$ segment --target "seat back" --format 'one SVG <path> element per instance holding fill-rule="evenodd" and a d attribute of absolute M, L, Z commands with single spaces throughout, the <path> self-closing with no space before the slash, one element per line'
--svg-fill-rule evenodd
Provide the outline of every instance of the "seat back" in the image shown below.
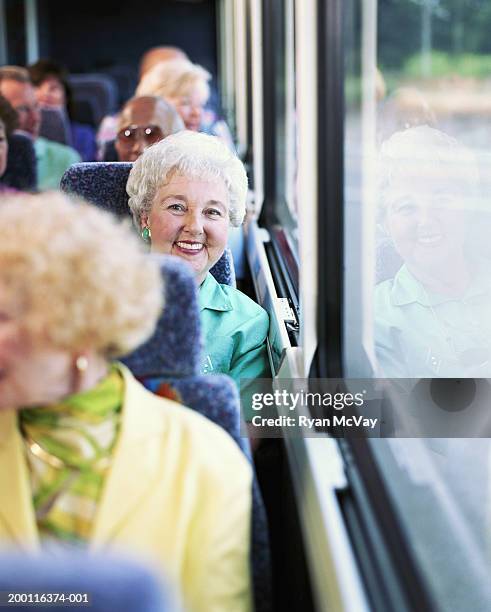
<path fill-rule="evenodd" d="M 177 401 L 198 412 L 225 430 L 234 440 L 242 451 L 252 463 L 249 443 L 247 438 L 241 436 L 241 426 L 238 391 L 232 379 L 225 375 L 209 375 L 207 376 L 193 376 L 181 379 L 170 377 L 139 377 L 140 382 L 148 389 L 157 395 Z M 268 524 L 264 504 L 256 477 L 254 474 L 252 494 L 251 537 L 251 550 L 250 554 L 256 612 L 270 612 L 272 603 L 271 578 L 271 563 Z"/>
<path fill-rule="evenodd" d="M 33 143 L 29 137 L 22 134 L 15 133 L 10 135 L 9 140 L 9 149 L 6 170 L 0 181 L 4 185 L 22 191 L 32 191 L 36 189 L 37 185 L 37 173 L 36 158 Z"/>
<path fill-rule="evenodd" d="M 72 89 L 75 107 L 82 102 L 88 102 L 93 114 L 91 123 L 95 127 L 100 123 L 105 116 L 117 112 L 118 94 L 116 82 L 109 75 L 93 73 L 94 74 L 74 74 L 69 77 L 69 83 Z M 78 121 L 83 122 L 80 117 L 75 117 Z"/>
<path fill-rule="evenodd" d="M 136 377 L 143 378 L 154 376 L 162 376 L 179 378 L 197 375 L 200 370 L 202 343 L 200 324 L 200 315 L 195 278 L 191 268 L 177 257 L 158 255 L 165 286 L 165 307 L 158 321 L 154 334 L 147 342 L 127 356 L 123 360 Z"/>
<path fill-rule="evenodd" d="M 197 290 L 192 271 L 178 257 L 160 256 L 161 269 L 165 284 L 165 309 L 158 322 L 153 336 L 144 344 L 122 360 L 145 387 L 160 396 L 175 400 L 200 413 L 227 431 L 250 460 L 250 450 L 247 438 L 241 438 L 239 400 L 236 385 L 228 376 L 222 375 L 199 376 L 201 345 L 200 315 L 197 297 Z M 269 541 L 266 516 L 263 501 L 255 479 L 253 489 L 252 534 L 251 559 L 257 611 L 266 612 L 271 602 Z"/>
<path fill-rule="evenodd" d="M 105 612 L 116 609 L 120 612 L 132 612 L 136 610 L 143 612 L 155 612 L 175 610 L 175 599 L 157 580 L 155 576 L 136 562 L 111 555 L 91 555 L 74 550 L 70 550 L 62 554 L 52 555 L 45 554 L 37 557 L 23 555 L 19 553 L 1 554 L 0 559 L 0 591 L 18 593 L 59 593 L 88 594 L 91 603 L 82 607 L 94 612 Z M 51 610 L 53 605 L 32 604 L 15 605 L 15 610 L 27 612 L 34 609 Z M 75 604 L 65 604 L 58 602 L 54 608 L 58 611 L 72 611 Z"/>
<path fill-rule="evenodd" d="M 41 108 L 41 122 L 39 135 L 49 140 L 65 145 L 72 146 L 72 140 L 68 118 L 62 110 L 55 108 Z"/>
<path fill-rule="evenodd" d="M 61 180 L 60 187 L 62 191 L 80 196 L 98 206 L 115 214 L 120 217 L 131 215 L 128 203 L 128 196 L 126 192 L 126 185 L 132 165 L 130 162 L 89 162 L 74 164 L 68 168 Z M 228 247 L 221 258 L 210 270 L 213 275 L 219 283 L 235 286 L 235 275 L 232 255 Z"/>
<path fill-rule="evenodd" d="M 376 246 L 376 261 L 375 280 L 376 284 L 380 283 L 386 280 L 394 278 L 394 277 L 403 264 L 403 260 L 397 252 L 393 243 L 390 239 L 384 239 Z"/>

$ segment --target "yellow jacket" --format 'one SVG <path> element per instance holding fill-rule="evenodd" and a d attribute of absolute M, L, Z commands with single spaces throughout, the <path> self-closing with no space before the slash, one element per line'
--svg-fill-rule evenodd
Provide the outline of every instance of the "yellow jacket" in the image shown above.
<path fill-rule="evenodd" d="M 125 380 L 125 393 L 120 434 L 94 522 L 90 548 L 97 551 L 108 547 L 143 557 L 182 588 L 187 609 L 191 611 L 221 612 L 248 611 L 251 606 L 249 556 L 251 499 L 251 468 L 235 444 L 221 429 L 198 414 L 172 401 L 155 396 L 143 388 L 126 369 L 122 368 Z M 35 550 L 39 548 L 39 543 L 23 442 L 18 429 L 15 411 L 0 412 L 0 545 Z"/>

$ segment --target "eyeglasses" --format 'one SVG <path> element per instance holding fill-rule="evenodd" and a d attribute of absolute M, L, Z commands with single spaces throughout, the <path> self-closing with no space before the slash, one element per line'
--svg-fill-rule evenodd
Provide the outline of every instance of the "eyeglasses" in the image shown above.
<path fill-rule="evenodd" d="M 125 128 L 124 128 L 117 133 L 117 138 L 121 145 L 129 148 L 133 146 L 137 141 L 142 140 L 149 146 L 163 139 L 164 135 L 161 129 L 155 125 L 139 126 L 135 125 L 131 125 Z"/>

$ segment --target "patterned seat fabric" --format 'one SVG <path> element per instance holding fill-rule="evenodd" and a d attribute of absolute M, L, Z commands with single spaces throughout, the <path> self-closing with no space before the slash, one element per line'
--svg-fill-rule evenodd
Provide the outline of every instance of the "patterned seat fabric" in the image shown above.
<path fill-rule="evenodd" d="M 192 270 L 175 256 L 158 256 L 165 282 L 165 307 L 153 335 L 148 341 L 122 360 L 138 378 L 152 376 L 183 377 L 194 376 L 200 373 L 200 367 L 202 344 L 200 325 L 200 317 L 195 279 Z"/>
<path fill-rule="evenodd" d="M 36 557 L 23 555 L 19 553 L 1 554 L 0 559 L 0 591 L 18 593 L 69 593 L 80 594 L 87 593 L 92 600 L 88 607 L 91 612 L 106 612 L 110 610 L 117 610 L 121 612 L 150 612 L 175 610 L 175 599 L 162 588 L 155 576 L 134 561 L 111 555 L 90 555 L 73 550 L 55 555 L 46 554 Z M 32 604 L 15 605 L 15 610 L 27 612 L 39 607 L 43 610 L 52 609 L 52 605 Z M 54 608 L 58 611 L 69 611 L 74 609 L 68 602 L 64 605 L 58 602 Z"/>
<path fill-rule="evenodd" d="M 68 118 L 62 110 L 55 108 L 41 108 L 41 122 L 39 135 L 49 140 L 57 142 L 64 145 L 72 146 L 72 138 Z"/>
<path fill-rule="evenodd" d="M 148 389 L 158 395 L 181 403 L 195 410 L 227 431 L 252 463 L 248 439 L 241 436 L 240 428 L 241 424 L 238 393 L 234 382 L 227 375 L 210 375 L 208 376 L 194 376 L 182 379 L 170 377 L 139 377 L 140 382 Z M 251 563 L 255 605 L 256 612 L 270 612 L 272 598 L 271 583 L 271 564 L 268 527 L 264 504 L 256 476 L 254 475 L 252 495 L 251 552 Z"/>
<path fill-rule="evenodd" d="M 74 74 L 69 76 L 69 82 L 72 89 L 75 105 L 82 103 L 89 104 L 92 114 L 89 118 L 88 116 L 74 118 L 82 123 L 90 119 L 90 124 L 94 126 L 98 126 L 104 117 L 115 112 L 117 108 L 118 98 L 117 84 L 113 78 L 105 74 Z"/>
<path fill-rule="evenodd" d="M 227 431 L 250 460 L 251 456 L 247 438 L 242 438 L 240 428 L 241 424 L 238 393 L 235 383 L 226 375 L 200 376 L 200 352 L 197 347 L 201 346 L 200 319 L 196 288 L 192 271 L 176 257 L 160 256 L 162 272 L 166 288 L 166 306 L 153 336 L 133 353 L 125 357 L 123 361 L 147 388 L 158 395 L 172 399 L 195 410 Z M 260 612 L 266 612 L 270 609 L 271 592 L 269 540 L 265 509 L 257 482 L 254 477 L 253 492 L 251 557 L 256 610 Z"/>
<path fill-rule="evenodd" d="M 13 133 L 9 138 L 9 150 L 6 171 L 0 180 L 1 184 L 21 191 L 34 191 L 37 186 L 37 179 L 36 158 L 33 143 L 29 137 L 22 134 Z"/>
<path fill-rule="evenodd" d="M 60 187 L 62 191 L 83 197 L 97 206 L 109 211 L 120 217 L 124 217 L 130 215 L 126 190 L 127 179 L 132 166 L 131 162 L 86 162 L 72 165 L 65 173 L 61 180 Z M 231 251 L 227 248 L 218 262 L 212 267 L 210 271 L 219 283 L 235 286 L 235 274 Z"/>

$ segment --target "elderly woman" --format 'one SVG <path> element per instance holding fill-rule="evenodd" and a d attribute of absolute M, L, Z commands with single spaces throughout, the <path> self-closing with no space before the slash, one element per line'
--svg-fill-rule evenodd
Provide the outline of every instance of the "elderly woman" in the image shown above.
<path fill-rule="evenodd" d="M 241 380 L 270 376 L 266 344 L 268 329 L 268 316 L 264 310 L 241 292 L 229 286 L 218 284 L 209 271 L 222 255 L 227 244 L 229 226 L 239 226 L 244 219 L 247 188 L 247 178 L 243 165 L 237 157 L 215 137 L 185 130 L 169 137 L 146 150 L 133 166 L 127 184 L 129 203 L 136 224 L 145 240 L 151 243 L 151 251 L 175 255 L 187 261 L 194 270 L 199 287 L 199 296 L 205 351 L 202 368 L 203 373 L 228 373 L 239 385 Z M 250 416 L 250 406 L 245 406 L 246 416 Z"/>
<path fill-rule="evenodd" d="M 154 96 L 141 96 L 130 99 L 124 106 L 118 118 L 118 130 L 115 145 L 118 161 L 134 162 L 147 147 L 161 140 L 171 134 L 183 130 L 185 125 L 175 109 L 161 98 Z"/>
<path fill-rule="evenodd" d="M 95 549 L 111 547 L 140 555 L 180 584 L 187 610 L 248 610 L 250 604 L 248 558 L 251 472 L 247 461 L 223 431 L 194 412 L 146 391 L 122 365 L 107 360 L 134 349 L 151 335 L 162 307 L 160 274 L 156 263 L 141 251 L 130 229 L 106 214 L 84 203 L 74 204 L 58 193 L 36 196 L 17 196 L 0 204 L 0 223 L 3 229 L 0 244 L 0 497 L 0 544 L 7 548 L 17 545 L 33 550 L 73 543 Z"/>
<path fill-rule="evenodd" d="M 375 288 L 375 336 L 376 352 L 383 375 L 387 377 L 489 377 L 491 373 L 491 278 L 489 262 L 483 251 L 488 239 L 479 228 L 489 224 L 480 202 L 477 186 L 479 178 L 474 157 L 454 139 L 439 131 L 426 126 L 419 126 L 395 134 L 381 146 L 381 222 L 403 264 L 393 279 L 386 280 Z"/>
<path fill-rule="evenodd" d="M 204 68 L 185 59 L 175 59 L 156 64 L 153 68 L 144 75 L 137 88 L 136 95 L 155 95 L 161 97 L 174 106 L 184 122 L 186 129 L 200 131 L 203 110 L 208 100 L 210 93 L 208 82 L 212 76 Z"/>
<path fill-rule="evenodd" d="M 213 113 L 205 113 L 204 109 L 210 96 L 209 82 L 211 78 L 211 74 L 198 64 L 194 64 L 186 58 L 177 58 L 155 64 L 152 69 L 144 74 L 136 90 L 136 95 L 153 95 L 161 97 L 174 106 L 184 122 L 186 129 L 205 132 L 219 137 L 230 149 L 234 150 L 233 140 L 227 125 Z"/>

